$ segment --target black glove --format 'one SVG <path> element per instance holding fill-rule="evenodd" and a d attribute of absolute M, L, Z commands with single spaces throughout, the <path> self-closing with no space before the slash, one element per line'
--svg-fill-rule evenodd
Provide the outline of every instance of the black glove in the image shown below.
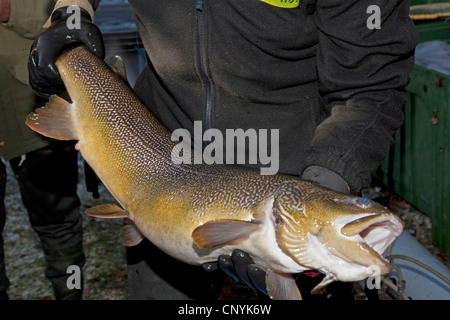
<path fill-rule="evenodd" d="M 348 185 L 344 179 L 336 173 L 326 168 L 319 166 L 311 166 L 306 168 L 302 175 L 301 179 L 313 182 L 330 189 L 336 191 L 344 193 L 349 193 L 350 189 Z"/>
<path fill-rule="evenodd" d="M 220 268 L 222 270 L 237 282 L 241 281 L 251 288 L 260 290 L 262 292 L 267 295 L 266 284 L 265 282 L 266 272 L 255 264 L 249 255 L 243 251 L 237 249 L 233 251 L 231 256 L 227 255 L 220 255 L 217 262 L 211 262 L 203 264 L 204 269 L 209 272 L 214 271 Z"/>
<path fill-rule="evenodd" d="M 79 29 L 69 29 L 67 25 L 67 20 L 73 13 L 67 11 L 67 7 L 63 7 L 54 11 L 51 17 L 51 23 L 50 27 L 40 34 L 35 40 L 32 46 L 28 62 L 29 77 L 29 81 L 32 88 L 39 96 L 46 98 L 53 94 L 59 93 L 65 90 L 65 88 L 58 71 L 54 63 L 62 49 L 83 44 L 103 60 L 105 52 L 103 40 L 101 33 L 98 27 L 94 24 L 88 12 L 80 7 L 81 16 Z"/>

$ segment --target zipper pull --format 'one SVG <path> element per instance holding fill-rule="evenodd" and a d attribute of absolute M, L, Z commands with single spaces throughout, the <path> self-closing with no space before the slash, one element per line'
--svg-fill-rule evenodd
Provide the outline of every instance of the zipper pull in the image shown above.
<path fill-rule="evenodd" d="M 203 7 L 203 0 L 197 0 L 196 6 L 196 10 L 201 11 L 202 11 Z"/>

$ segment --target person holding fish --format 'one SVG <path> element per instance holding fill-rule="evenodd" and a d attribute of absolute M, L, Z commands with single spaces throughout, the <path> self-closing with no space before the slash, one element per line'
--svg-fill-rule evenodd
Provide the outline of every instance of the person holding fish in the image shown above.
<path fill-rule="evenodd" d="M 414 62 L 414 49 L 418 40 L 417 32 L 408 15 L 409 1 L 364 1 L 316 0 L 288 1 L 268 0 L 234 1 L 182 0 L 161 4 L 155 1 L 130 0 L 149 62 L 135 85 L 134 91 L 155 116 L 171 131 L 184 127 L 194 137 L 194 122 L 202 121 L 204 131 L 215 128 L 224 133 L 228 129 L 274 129 L 279 131 L 279 173 L 295 176 L 343 194 L 357 194 L 370 183 L 371 175 L 385 158 L 393 141 L 393 135 L 403 122 L 402 106 L 406 100 L 403 90 Z M 32 48 L 29 61 L 30 83 L 37 93 L 47 96 L 64 91 L 64 84 L 54 62 L 63 48 L 82 44 L 102 58 L 102 38 L 93 22 L 94 12 L 99 2 L 95 0 L 59 0 L 44 31 L 37 39 Z M 165 256 L 145 240 L 128 250 L 131 292 L 134 298 L 212 297 L 210 292 L 200 284 L 204 277 Z M 265 293 L 266 271 L 258 267 L 244 251 L 235 251 L 203 265 L 207 269 L 220 269 Z M 81 28 L 67 28 L 67 22 L 72 16 L 67 9 L 73 5 L 81 7 Z M 348 225 L 348 234 L 357 231 L 356 222 Z M 161 289 L 149 293 L 151 284 Z M 146 289 L 150 277 L 154 279 Z M 258 168 L 259 164 L 246 166 Z M 366 204 L 358 203 L 363 209 Z"/>
<path fill-rule="evenodd" d="M 56 299 L 82 299 L 82 289 L 69 290 L 66 283 L 69 276 L 66 269 L 72 265 L 83 266 L 85 259 L 82 244 L 82 233 L 80 209 L 80 201 L 77 195 L 78 172 L 77 153 L 73 146 L 73 142 L 61 142 L 45 138 L 29 129 L 23 122 L 28 113 L 45 104 L 46 100 L 38 97 L 29 86 L 27 64 L 29 49 L 51 11 L 54 5 L 53 1 L 31 0 L 0 0 L 0 37 L 2 44 L 0 51 L 0 219 L 0 299 L 9 299 L 7 291 L 9 284 L 5 264 L 2 232 L 6 221 L 6 210 L 4 202 L 6 185 L 6 164 L 10 164 L 18 180 L 23 202 L 29 214 L 30 222 L 40 239 L 46 261 L 45 275 L 51 282 Z"/>

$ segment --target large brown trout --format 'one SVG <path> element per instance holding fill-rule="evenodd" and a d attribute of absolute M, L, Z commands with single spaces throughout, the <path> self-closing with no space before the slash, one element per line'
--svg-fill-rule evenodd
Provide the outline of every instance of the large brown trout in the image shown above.
<path fill-rule="evenodd" d="M 86 214 L 106 218 L 124 218 L 123 241 L 126 246 L 136 245 L 145 237 L 171 256 L 190 264 L 198 265 L 216 260 L 220 254 L 230 254 L 235 248 L 245 251 L 267 272 L 266 284 L 269 295 L 275 299 L 301 299 L 300 293 L 292 275 L 307 270 L 316 270 L 326 275 L 315 291 L 334 281 L 358 281 L 373 275 L 375 269 L 381 274 L 389 273 L 390 266 L 381 254 L 404 229 L 401 220 L 382 206 L 369 200 L 329 190 L 291 176 L 281 175 L 260 175 L 259 171 L 231 165 L 175 164 L 170 156 L 178 142 L 171 141 L 171 134 L 144 105 L 120 75 L 113 71 L 107 64 L 82 46 L 63 52 L 55 62 L 73 103 L 53 95 L 47 104 L 28 116 L 27 123 L 32 129 L 46 136 L 62 140 L 78 140 L 77 148 L 121 206 L 104 205 L 88 209 Z"/>

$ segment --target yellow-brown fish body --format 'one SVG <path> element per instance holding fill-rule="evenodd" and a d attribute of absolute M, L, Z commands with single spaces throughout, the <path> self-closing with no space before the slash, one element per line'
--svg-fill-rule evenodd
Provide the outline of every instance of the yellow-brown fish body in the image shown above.
<path fill-rule="evenodd" d="M 322 285 L 334 280 L 355 281 L 369 276 L 368 267 L 375 265 L 384 273 L 389 271 L 388 263 L 380 255 L 402 230 L 402 224 L 398 218 L 374 202 L 359 204 L 360 198 L 333 192 L 291 176 L 275 175 L 260 175 L 258 171 L 235 166 L 196 164 L 174 164 L 171 155 L 177 144 L 171 140 L 171 134 L 149 111 L 123 79 L 83 46 L 62 52 L 56 64 L 72 100 L 71 104 L 54 95 L 46 106 L 29 115 L 27 123 L 33 130 L 57 139 L 79 141 L 77 146 L 85 159 L 124 209 L 108 205 L 90 209 L 85 213 L 106 218 L 124 218 L 124 243 L 129 246 L 139 243 L 144 236 L 164 251 L 178 259 L 191 264 L 199 264 L 216 260 L 218 256 L 238 248 L 248 252 L 257 264 L 268 271 L 266 282 L 271 297 L 287 299 L 301 297 L 292 278 L 285 275 L 315 268 L 327 275 Z"/>

